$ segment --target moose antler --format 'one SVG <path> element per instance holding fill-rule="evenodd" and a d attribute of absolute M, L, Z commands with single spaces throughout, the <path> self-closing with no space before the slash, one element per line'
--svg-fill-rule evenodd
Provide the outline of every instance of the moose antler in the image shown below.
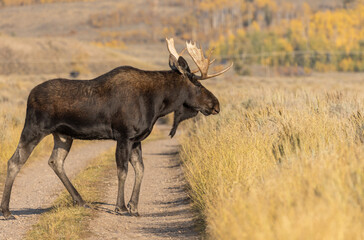
<path fill-rule="evenodd" d="M 191 73 L 196 73 L 200 71 L 198 67 L 197 69 L 192 70 Z M 209 65 L 210 65 L 214 62 L 215 62 L 216 59 L 214 59 L 210 61 Z"/>
<path fill-rule="evenodd" d="M 182 56 L 182 55 L 186 49 L 185 47 L 179 54 L 178 54 L 175 48 L 174 44 L 174 40 L 173 38 L 167 39 L 169 38 L 166 38 L 167 46 L 169 53 L 172 55 L 176 58 L 177 61 L 179 57 Z"/>
<path fill-rule="evenodd" d="M 213 75 L 208 75 L 208 70 L 209 66 L 216 60 L 209 61 L 211 56 L 212 52 L 211 50 L 207 59 L 204 56 L 201 46 L 199 47 L 201 48 L 197 48 L 196 43 L 190 42 L 186 42 L 187 50 L 189 54 L 197 66 L 199 71 L 201 72 L 201 76 L 197 79 L 202 80 L 210 78 L 215 77 L 224 73 L 230 69 L 233 65 L 233 63 L 231 63 L 231 65 L 225 69 L 217 73 L 211 74 Z M 194 70 L 193 73 L 197 73 L 197 70 Z"/>

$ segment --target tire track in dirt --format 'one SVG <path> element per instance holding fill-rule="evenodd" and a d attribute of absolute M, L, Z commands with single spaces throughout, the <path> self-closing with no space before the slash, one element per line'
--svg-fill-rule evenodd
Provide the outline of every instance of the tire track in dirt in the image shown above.
<path fill-rule="evenodd" d="M 65 188 L 59 179 L 53 171 L 48 165 L 48 156 L 47 158 L 35 161 L 22 168 L 15 180 L 11 197 L 10 206 L 10 210 L 17 219 L 15 220 L 5 221 L 2 215 L 0 217 L 0 240 L 22 239 L 32 225 L 36 223 L 40 214 L 50 209 L 54 201 Z M 111 141 L 95 141 L 71 150 L 65 162 L 65 170 L 70 179 L 74 177 L 90 163 L 96 157 L 109 149 L 113 146 L 115 146 L 115 142 Z M 50 153 L 53 150 L 49 149 Z"/>
<path fill-rule="evenodd" d="M 185 181 L 178 157 L 178 144 L 177 139 L 169 139 L 156 140 L 142 145 L 143 157 L 145 168 L 139 203 L 139 209 L 140 217 L 133 217 L 126 213 L 117 214 L 114 211 L 117 193 L 117 183 L 116 168 L 104 177 L 105 192 L 101 203 L 96 204 L 98 211 L 97 217 L 91 221 L 89 228 L 89 239 L 187 239 L 199 239 L 198 235 L 194 229 L 193 216 L 190 209 L 189 199 L 185 191 Z M 126 190 L 126 204 L 130 198 L 134 181 L 134 172 L 132 167 L 129 163 L 129 171 L 125 186 Z"/>

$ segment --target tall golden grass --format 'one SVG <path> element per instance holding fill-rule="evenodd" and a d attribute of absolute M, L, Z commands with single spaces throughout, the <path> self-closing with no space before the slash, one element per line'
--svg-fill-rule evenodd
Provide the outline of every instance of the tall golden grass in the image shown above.
<path fill-rule="evenodd" d="M 181 154 L 193 204 L 198 216 L 204 223 L 207 236 L 212 239 L 364 239 L 364 118 L 362 77 L 356 75 L 352 81 L 349 77 L 342 79 L 275 79 L 271 80 L 249 79 L 225 86 L 224 93 L 221 86 L 217 86 L 214 91 L 220 95 L 222 110 L 219 116 L 204 118 L 187 123 L 187 129 L 182 140 Z"/>

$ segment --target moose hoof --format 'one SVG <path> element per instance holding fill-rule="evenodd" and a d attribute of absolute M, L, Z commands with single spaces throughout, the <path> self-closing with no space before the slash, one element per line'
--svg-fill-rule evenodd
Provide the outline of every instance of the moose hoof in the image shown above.
<path fill-rule="evenodd" d="M 7 220 L 16 220 L 16 218 L 12 215 L 9 216 L 4 218 Z"/>
<path fill-rule="evenodd" d="M 16 218 L 9 212 L 10 213 L 5 213 L 3 214 L 6 221 L 7 220 L 15 220 Z"/>
<path fill-rule="evenodd" d="M 127 206 L 128 211 L 131 216 L 139 217 L 140 216 L 137 209 L 133 204 L 129 203 Z"/>
<path fill-rule="evenodd" d="M 83 207 L 89 206 L 82 200 L 74 200 L 73 203 L 74 206 L 78 206 Z"/>
<path fill-rule="evenodd" d="M 134 213 L 130 211 L 129 210 L 129 214 L 134 217 L 140 217 L 140 214 L 138 212 L 134 212 Z"/>
<path fill-rule="evenodd" d="M 129 210 L 124 206 L 120 207 L 116 207 L 115 209 L 115 212 L 126 212 Z"/>
<path fill-rule="evenodd" d="M 90 209 L 91 209 L 93 208 L 89 205 L 85 203 L 85 204 L 82 205 L 82 207 Z"/>

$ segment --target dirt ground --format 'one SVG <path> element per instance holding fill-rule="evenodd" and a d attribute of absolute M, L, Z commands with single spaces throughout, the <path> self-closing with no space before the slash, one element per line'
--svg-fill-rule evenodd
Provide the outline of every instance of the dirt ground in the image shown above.
<path fill-rule="evenodd" d="M 194 239 L 198 239 L 198 235 L 194 229 L 193 216 L 190 209 L 189 199 L 185 191 L 185 183 L 182 171 L 178 157 L 178 143 L 175 137 L 172 139 L 166 138 L 154 141 L 142 145 L 143 157 L 145 168 L 145 172 L 140 195 L 139 210 L 140 217 L 132 217 L 127 213 L 116 214 L 114 211 L 117 193 L 117 185 L 116 170 L 105 176 L 104 180 L 106 191 L 102 202 L 97 204 L 98 213 L 97 218 L 93 220 L 89 228 L 90 232 L 89 239 Z M 132 191 L 134 179 L 134 171 L 129 163 L 129 171 L 126 183 L 126 204 L 128 201 Z M 164 135 L 168 134 L 165 130 Z"/>

